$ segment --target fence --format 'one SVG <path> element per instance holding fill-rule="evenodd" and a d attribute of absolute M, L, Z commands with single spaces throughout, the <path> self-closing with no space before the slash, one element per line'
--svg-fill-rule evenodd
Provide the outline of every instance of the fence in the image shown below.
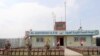
<path fill-rule="evenodd" d="M 80 53 L 84 55 L 85 56 L 94 56 L 92 55 L 96 56 L 100 56 L 100 47 L 73 47 L 69 46 L 71 47 L 66 47 L 68 48 L 75 51 Z"/>
<path fill-rule="evenodd" d="M 43 48 L 34 48 L 30 51 L 29 51 L 26 49 L 11 49 L 7 51 L 8 50 L 0 50 L 0 56 L 64 56 L 64 50 L 62 49 L 56 49 L 52 48 L 48 50 L 47 50 Z"/>

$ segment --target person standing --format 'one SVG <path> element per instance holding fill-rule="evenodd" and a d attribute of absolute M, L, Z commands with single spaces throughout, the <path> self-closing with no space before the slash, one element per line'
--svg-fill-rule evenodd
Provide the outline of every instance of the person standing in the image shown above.
<path fill-rule="evenodd" d="M 83 46 L 84 43 L 82 39 L 80 42 L 81 47 L 82 46 Z"/>
<path fill-rule="evenodd" d="M 58 49 L 60 45 L 60 41 L 57 41 L 57 47 Z"/>
<path fill-rule="evenodd" d="M 5 55 L 9 55 L 9 53 L 8 53 L 11 47 L 11 45 L 9 41 L 7 40 L 5 43 Z"/>
<path fill-rule="evenodd" d="M 50 41 L 51 40 L 47 39 L 45 45 L 46 49 L 49 50 L 50 46 Z"/>
<path fill-rule="evenodd" d="M 32 45 L 31 40 L 30 38 L 25 39 L 27 40 L 26 45 L 27 51 L 28 49 L 28 56 L 31 56 Z"/>

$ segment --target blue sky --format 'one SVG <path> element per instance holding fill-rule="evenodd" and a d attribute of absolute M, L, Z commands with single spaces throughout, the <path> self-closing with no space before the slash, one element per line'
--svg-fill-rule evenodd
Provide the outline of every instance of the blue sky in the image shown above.
<path fill-rule="evenodd" d="M 37 31 L 41 30 L 42 31 L 53 30 L 54 21 L 52 13 L 54 13 L 56 16 L 56 21 L 65 20 L 64 17 L 64 2 L 65 0 L 0 0 L 0 29 L 1 33 L 0 34 L 0 38 L 18 38 L 23 37 L 26 30 L 32 29 L 36 31 L 37 29 Z M 100 23 L 99 25 L 100 17 L 100 0 L 66 0 L 66 13 L 67 19 L 66 18 L 67 26 L 67 30 L 77 30 L 79 28 L 80 24 L 80 20 L 81 20 L 82 24 L 84 30 L 100 30 Z"/>

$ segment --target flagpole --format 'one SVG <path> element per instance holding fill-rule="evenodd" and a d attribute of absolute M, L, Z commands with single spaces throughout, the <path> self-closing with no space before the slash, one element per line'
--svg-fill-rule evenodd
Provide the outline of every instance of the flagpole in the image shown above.
<path fill-rule="evenodd" d="M 64 3 L 65 7 L 65 22 L 66 20 L 66 0 L 65 1 Z"/>

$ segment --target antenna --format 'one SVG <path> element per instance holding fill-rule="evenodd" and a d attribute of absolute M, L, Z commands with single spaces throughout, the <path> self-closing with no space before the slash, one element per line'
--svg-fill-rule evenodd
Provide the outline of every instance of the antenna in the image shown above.
<path fill-rule="evenodd" d="M 65 27 L 66 25 L 66 0 L 64 0 L 65 12 Z M 66 28 L 67 28 L 67 27 L 66 26 Z"/>
<path fill-rule="evenodd" d="M 66 0 L 64 1 L 65 9 L 65 22 L 66 20 Z"/>
<path fill-rule="evenodd" d="M 55 28 L 56 16 L 54 12 L 52 12 L 53 24 L 54 30 Z"/>
<path fill-rule="evenodd" d="M 52 12 L 53 23 L 54 21 L 54 24 L 56 20 L 56 16 L 54 12 Z"/>

